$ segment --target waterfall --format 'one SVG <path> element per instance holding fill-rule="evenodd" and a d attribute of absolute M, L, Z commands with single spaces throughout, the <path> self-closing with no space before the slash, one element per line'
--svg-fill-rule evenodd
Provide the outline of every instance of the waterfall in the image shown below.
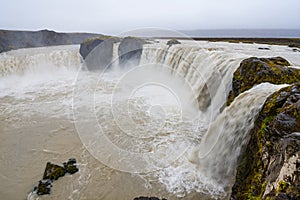
<path fill-rule="evenodd" d="M 78 50 L 78 45 L 70 45 L 68 46 L 59 46 L 51 47 L 31 48 L 14 50 L 0 54 L 0 76 L 5 76 L 14 73 L 21 74 L 28 70 L 31 71 L 39 70 L 46 67 L 54 69 L 62 67 L 71 68 L 77 68 L 81 65 L 81 61 L 80 56 Z"/>
<path fill-rule="evenodd" d="M 103 199 L 132 199 L 132 195 L 151 194 L 169 199 L 229 199 L 231 187 L 234 182 L 237 159 L 243 147 L 249 141 L 249 132 L 253 126 L 257 115 L 266 98 L 284 85 L 277 86 L 267 83 L 260 84 L 236 97 L 229 107 L 224 107 L 231 85 L 233 74 L 243 59 L 253 56 L 276 56 L 278 52 L 296 65 L 300 63 L 298 54 L 285 49 L 286 47 L 272 47 L 270 51 L 257 51 L 255 44 L 220 44 L 183 41 L 177 45 L 166 45 L 166 41 L 160 40 L 143 46 L 140 62 L 138 66 L 118 67 L 118 43 L 113 44 L 112 67 L 101 71 L 77 70 L 83 66 L 77 45 L 22 49 L 0 53 L 0 101 L 3 109 L 1 129 L 8 131 L 3 137 L 4 160 L 1 173 L 11 173 L 8 185 L 3 181 L 0 192 L 8 191 L 8 197 L 16 197 L 16 190 L 10 186 L 17 183 L 14 177 L 22 177 L 26 182 L 20 182 L 19 194 L 25 194 L 32 185 L 37 172 L 21 173 L 30 165 L 39 167 L 41 163 L 52 159 L 52 155 L 45 156 L 45 152 L 57 152 L 57 159 L 65 160 L 65 155 L 71 155 L 77 158 L 80 165 L 79 177 L 73 176 L 74 182 L 57 181 L 55 192 L 65 199 L 72 194 L 88 199 L 105 194 Z M 17 166 L 11 165 L 12 160 L 17 161 Z M 18 144 L 18 148 L 11 148 Z M 86 158 L 80 160 L 81 155 Z M 31 145 L 28 149 L 27 142 Z M 25 162 L 20 158 L 26 158 Z"/>
<path fill-rule="evenodd" d="M 227 53 L 221 50 L 215 50 L 207 49 L 194 45 L 174 45 L 170 47 L 166 45 L 155 45 L 144 45 L 143 51 L 140 64 L 145 65 L 151 63 L 159 64 L 170 70 L 172 74 L 184 80 L 186 85 L 191 88 L 194 95 L 193 100 L 194 98 L 199 108 L 207 116 L 209 116 L 209 121 L 215 119 L 227 98 L 231 85 L 232 75 L 238 66 L 243 57 L 243 56 L 231 53 Z"/>

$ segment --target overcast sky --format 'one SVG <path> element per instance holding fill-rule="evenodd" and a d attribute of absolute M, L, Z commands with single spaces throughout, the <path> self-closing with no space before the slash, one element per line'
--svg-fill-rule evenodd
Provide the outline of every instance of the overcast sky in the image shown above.
<path fill-rule="evenodd" d="M 270 28 L 300 29 L 300 0 L 79 0 L 0 0 L 0 29 L 13 29 L 32 30 L 47 29 L 59 31 L 95 32 L 109 34 L 115 34 L 137 28 L 146 27 L 157 27 L 178 30 L 209 29 Z"/>

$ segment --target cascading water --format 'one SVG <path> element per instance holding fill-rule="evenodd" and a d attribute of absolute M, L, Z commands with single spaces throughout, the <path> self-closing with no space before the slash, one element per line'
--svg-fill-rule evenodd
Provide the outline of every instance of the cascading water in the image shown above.
<path fill-rule="evenodd" d="M 79 163 L 80 172 L 72 176 L 64 177 L 55 182 L 51 196 L 37 198 L 58 199 L 131 199 L 137 196 L 156 196 L 171 199 L 182 197 L 186 199 L 227 199 L 234 180 L 236 160 L 243 144 L 247 142 L 247 133 L 253 124 L 256 115 L 268 95 L 282 87 L 266 83 L 257 86 L 237 97 L 230 107 L 223 107 L 230 89 L 232 75 L 242 59 L 252 56 L 275 56 L 279 53 L 298 66 L 300 62 L 298 54 L 283 47 L 272 46 L 271 51 L 257 51 L 257 45 L 197 42 L 182 41 L 183 44 L 169 46 L 162 40 L 158 43 L 144 45 L 140 65 L 129 69 L 121 69 L 117 67 L 101 73 L 82 70 L 78 46 L 66 46 L 18 50 L 0 54 L 0 69 L 1 73 L 0 84 L 0 110 L 0 150 L 1 154 L 0 177 L 0 194 L 6 199 L 22 199 L 42 176 L 45 164 L 49 161 L 59 163 L 75 156 Z M 114 60 L 117 61 L 117 53 L 118 43 L 114 47 Z M 27 199 L 36 199 L 35 194 L 30 194 Z"/>

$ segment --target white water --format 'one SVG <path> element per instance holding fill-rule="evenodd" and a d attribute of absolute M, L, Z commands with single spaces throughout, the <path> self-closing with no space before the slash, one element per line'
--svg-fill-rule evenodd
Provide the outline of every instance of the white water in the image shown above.
<path fill-rule="evenodd" d="M 137 196 L 148 195 L 176 199 L 181 196 L 187 199 L 212 198 L 227 198 L 234 177 L 236 160 L 242 144 L 247 141 L 247 132 L 252 126 L 254 117 L 268 95 L 280 87 L 269 84 L 262 84 L 239 96 L 230 106 L 220 113 L 231 85 L 232 74 L 242 59 L 252 56 L 281 56 L 300 67 L 299 53 L 293 52 L 286 47 L 263 45 L 215 43 L 201 42 L 195 43 L 187 41 L 183 44 L 169 48 L 162 43 L 148 45 L 144 48 L 140 67 L 123 70 L 115 69 L 102 74 L 82 71 L 77 46 L 42 48 L 12 51 L 0 55 L 0 68 L 2 76 L 0 80 L 0 106 L 1 110 L 0 135 L 1 160 L 0 173 L 0 194 L 7 199 L 23 199 L 37 181 L 41 178 L 45 164 L 49 161 L 60 163 L 71 157 L 76 157 L 79 163 L 80 173 L 62 178 L 55 182 L 50 196 L 39 197 L 43 199 L 92 199 L 132 199 Z M 257 51 L 258 47 L 270 47 L 271 51 Z"/>

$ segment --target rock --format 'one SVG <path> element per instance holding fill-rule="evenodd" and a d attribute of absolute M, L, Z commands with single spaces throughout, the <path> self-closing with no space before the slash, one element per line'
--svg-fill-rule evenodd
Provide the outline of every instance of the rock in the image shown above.
<path fill-rule="evenodd" d="M 247 145 L 239 157 L 237 170 L 236 181 L 232 189 L 232 199 L 300 199 L 300 156 L 300 139 L 299 135 L 300 129 L 300 82 L 291 86 L 283 88 L 268 97 L 254 124 L 254 128 L 250 132 L 250 139 Z"/>
<path fill-rule="evenodd" d="M 47 163 L 43 177 L 43 179 L 39 181 L 39 182 L 38 186 L 35 187 L 33 191 L 40 195 L 50 194 L 53 181 L 58 179 L 66 174 L 66 173 L 73 174 L 79 171 L 78 167 L 77 169 L 76 159 L 74 158 L 70 158 L 68 161 L 63 163 L 63 166 L 58 165 L 50 163 L 50 162 Z"/>
<path fill-rule="evenodd" d="M 80 49 L 79 51 L 82 57 L 85 61 L 86 66 L 90 71 L 104 69 L 107 67 L 109 67 L 112 61 L 113 57 L 113 47 L 114 43 L 118 42 L 120 40 L 118 38 L 109 36 L 101 36 L 103 37 L 91 38 L 89 39 L 80 44 Z"/>
<path fill-rule="evenodd" d="M 18 31 L 0 30 L 0 53 L 6 51 L 22 48 L 41 47 L 46 46 L 61 45 L 80 44 L 85 40 L 92 37 L 97 37 L 102 36 L 101 34 L 79 33 L 59 33 L 52 31 L 48 30 L 34 31 Z"/>
<path fill-rule="evenodd" d="M 258 49 L 261 50 L 270 50 L 270 48 L 259 47 Z"/>
<path fill-rule="evenodd" d="M 64 167 L 62 166 L 61 166 L 48 162 L 46 166 L 45 171 L 43 177 L 43 179 L 57 180 L 59 178 L 65 175 L 66 171 Z"/>
<path fill-rule="evenodd" d="M 171 45 L 181 44 L 181 42 L 179 42 L 179 41 L 175 39 L 172 39 L 168 41 L 167 44 L 168 45 L 172 46 Z"/>
<path fill-rule="evenodd" d="M 45 180 L 40 180 L 38 186 L 33 190 L 36 191 L 37 194 L 40 195 L 50 194 L 52 186 L 52 181 L 49 179 L 43 179 Z"/>
<path fill-rule="evenodd" d="M 130 66 L 134 66 L 139 65 L 140 59 L 142 54 L 143 46 L 147 42 L 143 39 L 134 37 L 125 37 L 120 43 L 119 48 L 118 46 L 119 63 L 121 67 Z"/>
<path fill-rule="evenodd" d="M 164 198 L 160 199 L 156 197 L 146 197 L 140 196 L 142 197 L 137 197 L 133 199 L 136 200 L 167 200 Z"/>
<path fill-rule="evenodd" d="M 76 160 L 75 158 L 71 158 L 67 161 L 69 162 L 64 162 L 63 164 L 65 169 L 67 173 L 72 174 L 73 174 L 79 171 L 79 169 L 78 169 L 76 164 Z"/>
<path fill-rule="evenodd" d="M 242 61 L 239 67 L 235 72 L 233 76 L 232 85 L 232 89 L 229 94 L 227 102 L 227 106 L 241 93 L 251 88 L 255 85 L 259 84 L 263 82 L 269 82 L 275 84 L 288 84 L 295 83 L 300 81 L 300 70 L 293 68 L 289 68 L 290 64 L 288 61 L 283 58 L 279 57 L 267 58 L 262 58 L 252 57 Z"/>

